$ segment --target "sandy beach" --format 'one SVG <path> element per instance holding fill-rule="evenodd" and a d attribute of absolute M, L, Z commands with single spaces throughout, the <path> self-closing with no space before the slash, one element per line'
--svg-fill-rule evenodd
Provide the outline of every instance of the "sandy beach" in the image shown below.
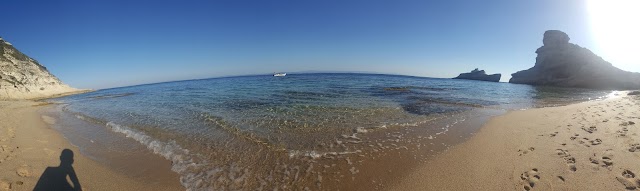
<path fill-rule="evenodd" d="M 623 96 L 627 93 L 620 93 L 619 97 L 604 100 L 581 103 L 567 106 L 515 111 L 492 119 L 471 139 L 438 156 L 427 164 L 408 174 L 402 181 L 397 183 L 393 190 L 626 190 L 638 189 L 640 180 L 635 173 L 640 173 L 639 125 L 635 123 L 640 122 L 640 96 Z"/>
<path fill-rule="evenodd" d="M 76 146 L 71 145 L 58 131 L 50 128 L 48 124 L 56 123 L 55 119 L 41 116 L 38 111 L 43 108 L 48 106 L 45 102 L 25 101 L 1 101 L 0 107 L 0 190 L 35 190 L 51 190 L 55 188 L 60 188 L 61 183 L 55 183 L 56 175 L 67 173 L 74 171 L 82 190 L 183 190 L 176 175 L 174 181 L 168 181 L 164 184 L 144 184 L 124 174 L 116 172 L 109 168 L 82 155 Z M 61 161 L 71 162 L 72 171 L 67 168 L 60 168 L 61 164 Z M 64 149 L 69 149 L 72 153 L 71 161 L 68 155 L 69 151 L 65 151 L 67 156 L 61 156 Z M 157 168 L 171 169 L 168 161 L 166 165 Z M 50 172 L 44 173 L 49 166 Z M 74 185 L 71 179 L 70 185 Z"/>

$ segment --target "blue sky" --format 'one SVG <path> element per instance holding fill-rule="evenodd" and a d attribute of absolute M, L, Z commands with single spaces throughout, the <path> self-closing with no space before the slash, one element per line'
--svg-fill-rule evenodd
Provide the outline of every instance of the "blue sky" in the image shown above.
<path fill-rule="evenodd" d="M 605 48 L 598 46 L 591 33 L 586 0 L 525 0 L 471 1 L 449 0 L 436 1 L 372 0 L 351 1 L 345 0 L 286 0 L 156 1 L 98 1 L 76 0 L 52 1 L 4 0 L 1 5 L 3 19 L 0 35 L 19 49 L 48 67 L 52 73 L 74 87 L 96 89 L 156 82 L 224 76 L 281 72 L 312 71 L 355 71 L 449 78 L 478 67 L 493 73 L 503 73 L 503 81 L 508 81 L 511 73 L 532 67 L 535 61 L 535 50 L 542 45 L 542 35 L 545 30 L 558 29 L 569 33 L 572 42 L 591 49 L 597 54 Z M 624 69 L 639 72 L 638 65 L 612 63 Z"/>

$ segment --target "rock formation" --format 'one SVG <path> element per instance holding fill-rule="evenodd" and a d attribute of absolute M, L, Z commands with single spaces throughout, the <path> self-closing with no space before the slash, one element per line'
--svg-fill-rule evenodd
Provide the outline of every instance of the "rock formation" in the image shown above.
<path fill-rule="evenodd" d="M 78 91 L 78 90 L 70 87 L 51 74 L 47 69 L 47 68 L 41 65 L 35 60 L 25 55 L 19 51 L 10 43 L 1 38 L 0 39 L 0 100 L 15 99 L 29 99 L 46 97 L 61 94 Z"/>
<path fill-rule="evenodd" d="M 476 69 L 468 73 L 463 73 L 453 79 L 460 79 L 477 80 L 482 81 L 499 82 L 501 77 L 501 74 L 497 74 L 487 75 L 485 71 L 483 70 L 478 70 L 478 68 L 476 68 Z"/>
<path fill-rule="evenodd" d="M 640 89 L 640 73 L 633 73 L 619 69 L 587 49 L 579 46 L 575 44 L 569 43 L 570 38 L 566 33 L 556 30 L 549 30 L 544 33 L 543 46 L 537 49 L 536 63 L 532 68 L 512 74 L 511 83 L 537 85 L 543 85 L 565 87 L 573 87 L 599 89 Z"/>

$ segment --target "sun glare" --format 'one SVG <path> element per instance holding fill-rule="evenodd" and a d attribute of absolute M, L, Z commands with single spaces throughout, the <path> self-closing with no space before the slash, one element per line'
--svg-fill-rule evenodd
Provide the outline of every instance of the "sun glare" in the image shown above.
<path fill-rule="evenodd" d="M 598 50 L 603 51 L 596 53 L 601 55 L 606 60 L 619 67 L 626 69 L 640 69 L 640 56 L 638 53 L 640 42 L 640 0 L 588 0 L 588 9 L 590 20 L 592 34 Z"/>

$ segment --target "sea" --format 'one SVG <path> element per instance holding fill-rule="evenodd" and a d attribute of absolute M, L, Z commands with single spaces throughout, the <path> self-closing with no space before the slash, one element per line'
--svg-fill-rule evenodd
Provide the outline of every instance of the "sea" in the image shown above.
<path fill-rule="evenodd" d="M 569 88 L 540 87 L 516 84 L 392 75 L 341 73 L 314 73 L 310 74 L 289 74 L 283 78 L 270 75 L 240 76 L 169 82 L 99 90 L 88 93 L 46 100 L 57 104 L 44 114 L 59 120 L 54 126 L 84 154 L 123 173 L 159 184 L 158 180 L 173 181 L 154 178 L 153 169 L 166 168 L 177 174 L 177 180 L 187 190 L 368 190 L 385 189 L 416 167 L 443 152 L 468 139 L 490 118 L 514 110 L 564 105 L 606 98 L 612 92 Z M 150 155 L 140 153 L 149 153 L 168 162 L 163 166 L 146 159 Z"/>

